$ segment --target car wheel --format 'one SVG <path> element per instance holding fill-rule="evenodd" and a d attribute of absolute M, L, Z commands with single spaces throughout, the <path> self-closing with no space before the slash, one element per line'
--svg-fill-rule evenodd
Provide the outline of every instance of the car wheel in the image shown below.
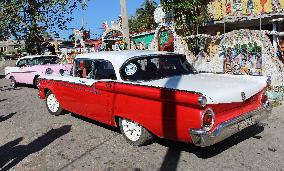
<path fill-rule="evenodd" d="M 33 83 L 34 87 L 38 89 L 39 87 L 39 78 L 38 77 L 40 76 L 36 76 L 34 79 Z"/>
<path fill-rule="evenodd" d="M 134 146 L 141 146 L 150 143 L 153 138 L 152 134 L 147 130 L 139 124 L 133 121 L 125 119 L 120 119 L 119 121 L 120 129 L 122 133 L 127 141 L 129 143 Z"/>
<path fill-rule="evenodd" d="M 46 94 L 46 105 L 48 110 L 51 115 L 53 115 L 57 116 L 63 114 L 64 114 L 64 110 L 60 105 L 54 94 L 50 91 Z"/>
<path fill-rule="evenodd" d="M 14 88 L 18 87 L 17 86 L 17 83 L 14 77 L 13 76 L 10 78 L 11 82 L 11 86 Z"/>

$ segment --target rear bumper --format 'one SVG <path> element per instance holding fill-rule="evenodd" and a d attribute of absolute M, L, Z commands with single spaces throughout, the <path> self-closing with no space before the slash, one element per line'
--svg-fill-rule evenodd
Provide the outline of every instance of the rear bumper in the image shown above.
<path fill-rule="evenodd" d="M 263 106 L 256 110 L 247 113 L 243 115 L 224 122 L 220 124 L 212 131 L 205 131 L 201 129 L 190 129 L 189 132 L 192 139 L 192 141 L 196 146 L 207 147 L 205 146 L 210 146 L 219 142 L 241 131 L 241 130 L 254 124 L 256 124 L 265 119 L 267 119 L 270 114 L 272 110 L 272 106 L 270 102 L 266 102 Z M 250 119 L 250 124 L 247 125 L 249 126 L 241 126 L 240 128 L 240 124 L 243 120 L 244 121 L 248 119 Z"/>

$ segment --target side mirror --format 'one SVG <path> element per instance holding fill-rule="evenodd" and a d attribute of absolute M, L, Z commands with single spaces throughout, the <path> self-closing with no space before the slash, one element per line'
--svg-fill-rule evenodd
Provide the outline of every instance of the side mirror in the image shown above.
<path fill-rule="evenodd" d="M 60 69 L 59 72 L 62 77 L 64 73 L 64 70 L 62 69 Z"/>

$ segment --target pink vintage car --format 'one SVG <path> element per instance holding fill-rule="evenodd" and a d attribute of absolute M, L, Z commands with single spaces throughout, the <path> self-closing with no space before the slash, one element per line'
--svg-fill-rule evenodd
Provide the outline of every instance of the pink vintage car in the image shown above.
<path fill-rule="evenodd" d="M 6 67 L 5 70 L 5 78 L 11 80 L 12 87 L 16 87 L 19 83 L 27 84 L 36 86 L 37 88 L 38 81 L 38 77 L 47 74 L 57 74 L 68 73 L 71 69 L 72 65 L 68 65 L 58 64 L 59 60 L 60 59 L 56 56 L 44 55 L 38 55 L 34 56 L 29 56 L 23 57 L 19 59 L 18 60 L 15 67 Z"/>

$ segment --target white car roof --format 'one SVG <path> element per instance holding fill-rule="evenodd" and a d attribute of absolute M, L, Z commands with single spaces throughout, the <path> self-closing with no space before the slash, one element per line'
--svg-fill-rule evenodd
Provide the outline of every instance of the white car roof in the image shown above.
<path fill-rule="evenodd" d="M 152 55 L 158 55 L 175 54 L 171 52 L 159 51 L 141 50 L 125 50 L 123 51 L 109 51 L 95 52 L 91 53 L 83 54 L 78 55 L 75 59 L 102 59 L 110 61 L 113 64 L 117 64 L 121 66 L 123 63 L 131 58 L 135 57 L 144 56 L 146 57 Z"/>
<path fill-rule="evenodd" d="M 58 57 L 55 55 L 28 55 L 30 56 L 26 56 L 19 58 L 19 60 L 22 59 L 31 59 L 35 58 L 46 57 L 50 56 L 51 57 L 55 56 Z"/>
<path fill-rule="evenodd" d="M 118 80 L 121 80 L 119 70 L 122 65 L 128 60 L 134 57 L 138 57 L 141 56 L 145 57 L 153 55 L 159 55 L 176 54 L 176 53 L 161 51 L 140 50 L 139 50 L 126 50 L 122 51 L 109 51 L 95 52 L 91 53 L 81 54 L 75 57 L 75 59 L 102 59 L 107 60 L 111 62 L 115 70 Z"/>

